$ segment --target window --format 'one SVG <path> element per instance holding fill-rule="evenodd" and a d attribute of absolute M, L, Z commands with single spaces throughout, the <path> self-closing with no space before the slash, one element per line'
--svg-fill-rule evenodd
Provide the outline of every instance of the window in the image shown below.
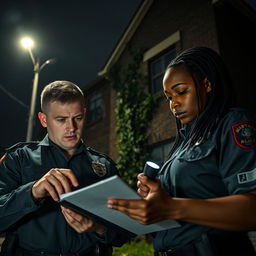
<path fill-rule="evenodd" d="M 150 76 L 151 90 L 152 94 L 155 94 L 162 91 L 162 82 L 165 70 L 166 70 L 166 68 L 172 59 L 174 59 L 176 55 L 176 52 L 174 48 L 173 48 L 162 54 L 151 61 L 149 62 L 150 72 Z"/>
<path fill-rule="evenodd" d="M 162 143 L 152 147 L 150 153 L 150 160 L 160 165 L 162 165 L 164 162 L 173 145 L 174 141 L 169 141 Z"/>
<path fill-rule="evenodd" d="M 103 93 L 97 92 L 93 94 L 89 100 L 88 106 L 87 121 L 88 124 L 99 120 L 102 119 L 103 115 L 103 103 L 102 94 Z"/>

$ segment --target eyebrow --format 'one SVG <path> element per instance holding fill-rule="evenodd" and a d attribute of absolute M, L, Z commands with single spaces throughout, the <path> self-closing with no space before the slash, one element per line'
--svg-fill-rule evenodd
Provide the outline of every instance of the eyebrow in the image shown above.
<path fill-rule="evenodd" d="M 174 85 L 170 88 L 172 89 L 176 89 L 175 88 L 181 85 L 184 85 L 188 83 L 178 83 Z"/>
<path fill-rule="evenodd" d="M 53 118 L 69 118 L 66 116 L 56 116 Z"/>
<path fill-rule="evenodd" d="M 69 116 L 64 116 L 59 115 L 59 116 L 54 117 L 56 118 L 69 118 Z M 78 116 L 83 116 L 83 113 L 79 114 L 78 114 L 72 117 L 73 118 L 80 117 Z"/>

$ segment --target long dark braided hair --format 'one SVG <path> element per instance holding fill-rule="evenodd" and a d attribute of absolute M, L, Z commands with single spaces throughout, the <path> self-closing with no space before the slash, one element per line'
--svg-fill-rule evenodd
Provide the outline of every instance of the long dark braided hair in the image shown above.
<path fill-rule="evenodd" d="M 235 105 L 234 89 L 232 87 L 231 79 L 224 63 L 222 59 L 218 53 L 211 49 L 206 47 L 194 47 L 184 51 L 180 54 L 168 65 L 167 70 L 170 68 L 180 67 L 184 67 L 191 76 L 195 84 L 196 91 L 199 105 L 200 105 L 199 88 L 203 85 L 202 82 L 206 77 L 211 84 L 212 89 L 207 100 L 207 105 L 201 114 L 197 117 L 190 130 L 189 135 L 189 141 L 188 148 L 198 143 L 201 143 L 207 139 L 221 117 L 227 113 L 230 107 Z M 170 157 L 181 143 L 181 138 L 178 131 L 175 142 L 170 152 L 168 157 Z M 182 126 L 180 120 L 176 119 L 177 132 Z"/>

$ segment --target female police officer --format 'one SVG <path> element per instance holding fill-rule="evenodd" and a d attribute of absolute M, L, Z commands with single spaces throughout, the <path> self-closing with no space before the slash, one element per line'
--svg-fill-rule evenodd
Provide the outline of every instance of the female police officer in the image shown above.
<path fill-rule="evenodd" d="M 107 206 L 125 213 L 143 224 L 148 224 L 167 219 L 176 219 L 181 223 L 180 227 L 158 232 L 154 236 L 155 255 L 255 255 L 254 251 L 245 231 L 256 228 L 256 154 L 255 150 L 256 142 L 256 118 L 246 110 L 236 108 L 230 109 L 233 105 L 233 91 L 228 74 L 220 57 L 215 51 L 205 47 L 194 47 L 183 52 L 172 61 L 166 71 L 163 82 L 164 92 L 170 104 L 170 110 L 175 115 L 178 132 L 175 143 L 167 160 L 160 171 L 159 180 L 151 181 L 145 176 L 140 173 L 138 184 L 138 193 L 144 198 L 140 200 L 132 200 L 110 199 Z"/>

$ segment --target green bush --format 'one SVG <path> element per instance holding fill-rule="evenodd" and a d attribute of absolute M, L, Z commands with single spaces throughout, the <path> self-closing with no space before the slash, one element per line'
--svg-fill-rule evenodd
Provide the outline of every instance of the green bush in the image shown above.
<path fill-rule="evenodd" d="M 153 256 L 154 254 L 153 244 L 147 242 L 146 240 L 141 240 L 135 239 L 125 244 L 121 247 L 114 247 L 113 250 L 113 256 Z"/>
<path fill-rule="evenodd" d="M 114 66 L 108 73 L 107 77 L 116 93 L 116 128 L 117 138 L 116 143 L 119 157 L 116 159 L 117 167 L 123 180 L 127 182 L 131 186 L 136 190 L 137 174 L 143 171 L 144 164 L 148 157 L 147 149 L 148 129 L 149 123 L 152 117 L 153 109 L 155 102 L 154 97 L 144 88 L 147 88 L 147 78 L 140 72 L 143 55 L 143 51 L 140 50 L 131 52 L 131 60 L 127 66 Z"/>

